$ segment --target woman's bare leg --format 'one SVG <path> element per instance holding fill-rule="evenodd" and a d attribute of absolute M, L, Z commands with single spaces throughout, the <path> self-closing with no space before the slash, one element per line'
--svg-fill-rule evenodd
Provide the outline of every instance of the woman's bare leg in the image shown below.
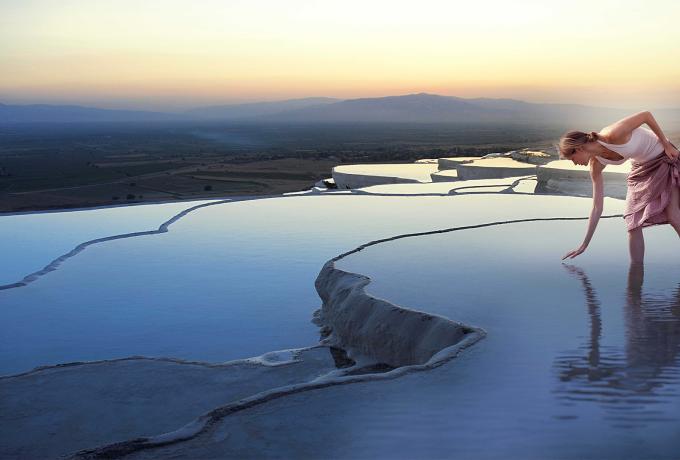
<path fill-rule="evenodd" d="M 680 187 L 672 187 L 671 199 L 668 205 L 664 211 L 665 211 L 668 221 L 678 234 L 680 236 Z"/>
<path fill-rule="evenodd" d="M 629 239 L 629 248 L 631 263 L 642 263 L 644 258 L 644 240 L 642 230 L 642 226 L 635 229 L 628 231 Z"/>

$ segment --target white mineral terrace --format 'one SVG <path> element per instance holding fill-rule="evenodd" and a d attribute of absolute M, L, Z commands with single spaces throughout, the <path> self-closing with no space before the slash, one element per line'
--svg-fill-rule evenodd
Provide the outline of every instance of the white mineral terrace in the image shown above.
<path fill-rule="evenodd" d="M 568 160 L 556 160 L 538 167 L 537 174 L 539 183 L 544 186 L 546 190 L 552 190 L 578 196 L 592 196 L 592 184 L 590 176 L 589 167 L 574 164 Z M 631 169 L 631 163 L 627 161 L 620 165 L 607 165 L 603 171 L 604 185 L 604 195 L 625 200 L 627 188 L 627 177 Z"/>
<path fill-rule="evenodd" d="M 461 164 L 471 163 L 472 162 L 480 159 L 480 157 L 463 156 L 459 157 L 452 157 L 438 158 L 437 163 L 440 170 L 455 169 Z"/>
<path fill-rule="evenodd" d="M 333 178 L 340 189 L 358 188 L 373 185 L 395 183 L 420 182 L 431 182 L 430 174 L 437 171 L 438 167 L 434 164 L 422 163 L 407 163 L 405 164 L 371 164 L 349 165 L 342 165 L 334 167 L 332 172 Z"/>
<path fill-rule="evenodd" d="M 534 176 L 537 180 L 536 193 L 561 193 L 577 196 L 592 196 L 592 184 L 588 167 L 577 165 L 567 160 L 555 160 L 542 165 L 529 163 L 508 157 L 489 157 L 485 158 L 464 156 L 419 160 L 414 163 L 392 164 L 365 164 L 343 165 L 333 168 L 333 178 L 339 189 L 360 189 L 371 186 L 391 184 L 451 182 L 516 177 Z M 631 167 L 630 161 L 620 165 L 607 165 L 603 173 L 605 187 L 604 195 L 625 200 L 627 184 L 626 180 Z"/>
<path fill-rule="evenodd" d="M 74 359 L 0 377 L 0 458 L 234 458 L 267 457 L 392 458 L 439 457 L 460 448 L 462 459 L 489 453 L 488 458 L 543 458 L 561 443 L 563 430 L 571 430 L 565 449 L 577 458 L 585 451 L 572 450 L 575 438 L 604 447 L 606 458 L 650 448 L 662 458 L 671 458 L 674 450 L 664 450 L 672 434 L 662 426 L 648 444 L 626 436 L 602 443 L 568 414 L 559 419 L 528 411 L 527 397 L 541 410 L 546 394 L 525 395 L 521 381 L 516 394 L 500 394 L 496 383 L 520 381 L 524 370 L 493 372 L 506 358 L 500 354 L 517 348 L 517 367 L 540 355 L 543 342 L 555 347 L 552 318 L 560 325 L 559 334 L 577 337 L 566 351 L 571 360 L 582 337 L 596 337 L 573 318 L 586 316 L 597 327 L 599 304 L 590 304 L 589 316 L 579 308 L 565 309 L 557 299 L 533 305 L 529 300 L 538 286 L 526 285 L 504 299 L 510 306 L 485 303 L 482 298 L 513 274 L 518 260 L 526 258 L 526 282 L 545 272 L 544 259 L 559 265 L 558 256 L 576 244 L 588 221 L 590 181 L 587 169 L 558 160 L 541 167 L 508 158 L 446 158 L 407 164 L 340 165 L 332 171 L 338 190 L 316 186 L 307 191 L 268 197 L 191 203 L 173 208 L 154 207 L 156 220 L 146 218 L 139 226 L 112 226 L 112 235 L 92 226 L 81 241 L 62 241 L 57 247 L 36 251 L 28 265 L 6 277 L 0 295 L 21 305 L 23 295 L 30 299 L 54 288 L 50 281 L 73 265 L 75 276 L 63 276 L 63 290 L 91 316 L 99 296 L 109 298 L 127 282 L 131 287 L 130 302 L 168 294 L 168 304 L 177 293 L 145 292 L 141 274 L 160 270 L 161 287 L 166 274 L 191 292 L 186 301 L 191 312 L 237 310 L 226 299 L 231 273 L 244 271 L 248 255 L 263 263 L 254 266 L 253 278 L 239 283 L 261 286 L 248 294 L 280 289 L 294 282 L 313 284 L 318 303 L 293 309 L 296 299 L 272 307 L 293 319 L 319 328 L 320 341 L 301 340 L 297 345 L 220 362 L 126 352 L 117 358 Z M 400 279 L 398 263 L 388 264 L 395 274 L 391 283 L 412 285 L 405 292 L 442 291 L 446 310 L 436 314 L 426 302 L 408 306 L 374 292 L 389 285 L 346 268 L 357 255 L 371 261 L 371 251 L 394 245 L 389 257 L 403 257 L 404 273 L 414 265 L 414 274 Z M 593 256 L 626 257 L 621 182 L 625 184 L 626 166 L 607 166 L 605 173 L 606 194 L 602 230 L 610 236 L 591 249 Z M 243 340 L 255 341 L 277 333 L 284 326 L 235 317 L 211 333 L 218 338 L 247 330 Z M 130 250 L 130 260 L 119 261 L 132 272 L 114 287 L 90 291 L 107 256 L 115 262 Z M 435 250 L 426 263 L 442 266 L 444 282 L 423 289 L 428 280 L 418 278 L 419 240 L 443 237 L 422 249 Z M 465 422 L 476 415 L 480 402 L 489 401 L 489 427 L 498 435 L 490 443 L 482 429 Z M 390 421 L 427 413 L 406 431 L 412 438 L 390 439 Z M 468 280 L 457 259 L 478 260 L 485 250 L 492 265 Z M 309 260 L 314 260 L 316 279 L 273 278 Z M 675 240 L 667 233 L 648 244 L 649 253 L 662 259 Z M 173 274 L 167 265 L 186 263 L 188 255 L 205 254 L 195 269 Z M 216 251 L 231 240 L 243 251 L 241 265 Z M 17 217 L 7 223 L 26 229 L 24 221 L 47 225 L 49 215 Z M 539 451 L 517 443 L 546 429 Z M 549 373 L 542 361 L 531 369 L 539 386 Z M 527 425 L 511 426 L 501 413 L 527 419 Z M 111 326 L 122 335 L 127 327 L 117 315 Z M 55 291 L 56 322 L 64 305 Z M 146 260 L 153 260 L 152 269 L 133 271 Z M 163 329 L 151 318 L 155 335 L 163 338 Z M 208 332 L 196 336 L 192 343 L 214 337 Z M 166 259 L 165 240 L 177 255 Z M 675 344 L 662 338 L 663 329 L 651 342 Z M 383 418 L 372 420 L 372 401 Z M 80 260 L 90 260 L 90 267 L 75 267 Z M 390 396 L 390 405 L 380 406 L 384 394 Z M 530 324 L 533 307 L 540 320 Z M 472 364 L 483 361 L 484 375 Z M 456 246 L 457 236 L 472 242 Z M 467 286 L 486 281 L 477 291 Z M 77 348 L 87 349 L 94 336 Z M 89 329 L 85 319 L 77 331 Z M 599 363 L 585 363 L 591 372 Z M 373 430 L 371 436 L 362 436 L 362 430 Z M 479 298 L 479 306 L 466 301 Z M 528 310 L 516 315 L 512 308 Z M 602 308 L 604 316 L 614 308 Z M 673 380 L 664 374 L 659 381 Z"/>

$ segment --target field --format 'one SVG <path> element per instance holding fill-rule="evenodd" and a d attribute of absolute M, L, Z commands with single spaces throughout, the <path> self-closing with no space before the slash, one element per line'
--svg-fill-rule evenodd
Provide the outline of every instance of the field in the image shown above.
<path fill-rule="evenodd" d="M 121 203 L 174 200 L 235 195 L 275 194 L 308 189 L 320 179 L 331 177 L 332 167 L 343 163 L 410 162 L 420 158 L 483 154 L 529 147 L 549 150 L 566 128 L 558 126 L 439 125 L 359 124 L 355 125 L 215 124 L 159 123 L 135 124 L 96 124 L 0 125 L 0 212 L 82 207 Z"/>

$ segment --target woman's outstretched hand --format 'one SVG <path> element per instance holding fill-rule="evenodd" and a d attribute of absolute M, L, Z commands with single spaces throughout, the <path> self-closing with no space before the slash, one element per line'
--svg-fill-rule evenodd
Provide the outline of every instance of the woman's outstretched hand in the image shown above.
<path fill-rule="evenodd" d="M 587 245 L 581 244 L 579 247 L 571 251 L 570 251 L 562 257 L 562 261 L 566 258 L 573 258 L 580 254 L 584 252 L 587 247 Z"/>

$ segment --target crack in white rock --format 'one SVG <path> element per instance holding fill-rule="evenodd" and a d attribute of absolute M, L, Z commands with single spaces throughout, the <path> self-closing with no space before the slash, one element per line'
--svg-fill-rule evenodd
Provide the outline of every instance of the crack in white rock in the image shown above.
<path fill-rule="evenodd" d="M 393 379 L 401 376 L 407 373 L 431 369 L 438 366 L 455 357 L 464 349 L 476 342 L 482 336 L 477 335 L 466 337 L 461 341 L 438 354 L 437 359 L 424 364 L 400 367 L 384 373 L 376 374 L 350 375 L 352 371 L 362 368 L 366 363 L 358 363 L 351 367 L 342 369 L 338 369 L 307 383 L 289 385 L 261 392 L 214 409 L 199 417 L 175 431 L 151 437 L 141 437 L 92 449 L 85 449 L 78 452 L 69 457 L 75 459 L 103 459 L 118 458 L 140 450 L 164 446 L 177 443 L 191 439 L 206 431 L 212 426 L 227 416 L 232 414 L 278 398 L 303 392 L 339 385 L 370 381 Z"/>
<path fill-rule="evenodd" d="M 228 199 L 205 203 L 188 208 L 175 215 L 160 225 L 158 229 L 120 234 L 89 240 L 79 244 L 68 252 L 54 259 L 41 269 L 24 276 L 21 280 L 11 283 L 0 285 L 0 291 L 24 287 L 45 275 L 57 269 L 67 260 L 74 257 L 89 247 L 101 243 L 123 239 L 167 233 L 170 226 L 193 211 L 206 207 L 223 204 L 262 199 L 281 198 L 295 198 L 302 195 L 260 195 L 235 199 Z M 384 194 L 355 190 L 348 191 L 349 193 L 331 193 L 332 196 L 352 196 L 352 194 L 358 194 L 370 196 L 397 196 L 404 197 L 464 195 L 473 193 L 459 193 L 454 190 L 482 187 L 493 187 L 506 186 L 507 184 L 500 185 L 468 186 L 453 189 L 445 194 L 436 193 L 420 194 Z M 521 180 L 530 180 L 531 175 L 514 181 L 508 188 L 500 192 L 473 192 L 479 196 L 486 193 L 512 193 L 533 195 L 529 192 L 515 192 L 512 188 L 519 184 Z M 303 196 L 323 196 L 323 193 L 310 193 Z"/>
<path fill-rule="evenodd" d="M 114 235 L 90 240 L 79 244 L 70 251 L 56 258 L 40 270 L 29 274 L 25 276 L 19 281 L 12 283 L 0 285 L 0 290 L 6 290 L 25 286 L 50 272 L 55 270 L 65 261 L 75 256 L 90 246 L 108 241 L 166 233 L 171 225 L 191 212 L 204 207 L 230 202 L 233 200 L 223 200 L 215 202 L 205 203 L 188 208 L 180 212 L 161 224 L 157 229 Z"/>
<path fill-rule="evenodd" d="M 353 283 L 361 288 L 357 298 L 364 296 L 369 309 L 379 301 L 383 310 L 416 316 L 420 321 L 431 320 L 442 328 L 451 327 L 460 328 L 459 340 L 435 352 L 423 363 L 429 352 L 410 359 L 410 363 L 383 373 L 351 374 L 366 365 L 365 356 L 358 358 L 353 366 L 332 371 L 309 382 L 270 389 L 211 410 L 175 431 L 155 436 L 137 438 L 75 453 L 72 458 L 116 458 L 139 450 L 172 444 L 194 438 L 228 415 L 288 395 L 338 385 L 368 381 L 396 378 L 410 372 L 427 370 L 441 365 L 457 356 L 461 351 L 484 337 L 486 333 L 482 329 L 460 324 L 443 317 L 401 307 L 383 299 L 377 299 L 367 294 L 363 288 L 370 283 L 370 278 L 362 275 L 335 269 L 335 262 L 373 245 L 405 238 L 523 222 L 556 220 L 560 221 L 589 219 L 587 217 L 553 217 L 549 218 L 528 218 L 493 222 L 402 234 L 370 241 L 328 260 L 319 275 L 333 272 L 341 278 L 351 277 Z M 275 195 L 223 200 L 197 205 L 186 209 L 166 221 L 155 230 L 128 233 L 91 240 L 80 244 L 67 253 L 55 259 L 41 270 L 28 275 L 19 282 L 0 286 L 0 290 L 21 287 L 56 269 L 66 260 L 78 254 L 93 244 L 120 239 L 165 233 L 171 225 L 191 212 L 204 207 L 253 199 L 276 198 L 294 198 L 300 195 Z M 219 364 L 168 358 L 151 358 L 134 356 L 115 360 L 70 363 L 40 367 L 22 374 L 0 378 L 12 378 L 55 368 L 107 362 L 142 359 L 217 367 L 230 365 L 239 362 L 258 362 L 256 357 Z M 351 191 L 363 195 L 416 197 L 426 195 L 451 196 L 453 189 L 448 194 L 381 194 L 362 191 Z M 504 191 L 487 193 L 506 193 L 531 194 L 512 190 L 519 182 L 531 178 L 523 177 L 510 184 L 501 184 L 494 187 L 508 186 Z M 489 187 L 493 185 L 459 187 L 459 189 Z M 621 214 L 600 216 L 604 218 L 622 217 Z M 288 364 L 290 360 L 282 363 L 258 363 L 265 365 Z M 333 194 L 333 196 L 352 196 L 352 194 Z M 336 335 L 337 343 L 342 343 L 342 338 Z M 363 350 L 373 352 L 375 348 L 368 347 Z M 321 343 L 310 348 L 327 345 Z M 322 194 L 312 194 L 307 196 L 322 196 Z"/>
<path fill-rule="evenodd" d="M 499 184 L 471 185 L 451 188 L 447 193 L 428 192 L 424 193 L 401 193 L 375 192 L 359 189 L 351 189 L 347 191 L 357 195 L 378 196 L 420 197 L 427 196 L 440 196 L 463 195 L 473 194 L 477 195 L 507 193 L 522 195 L 536 195 L 565 196 L 565 194 L 554 191 L 548 191 L 539 193 L 529 192 L 518 192 L 513 189 L 522 181 L 527 180 L 536 180 L 536 175 L 521 177 L 509 184 Z M 459 193 L 458 190 L 482 188 L 492 188 L 495 187 L 506 187 L 504 190 L 497 192 L 492 191 L 488 192 L 475 192 Z M 404 185 L 403 184 L 389 184 L 394 186 Z M 452 181 L 451 184 L 453 184 L 457 181 Z M 439 182 L 440 185 L 445 182 Z M 421 182 L 419 185 L 423 185 Z"/>
<path fill-rule="evenodd" d="M 460 352 L 484 337 L 487 333 L 482 329 L 456 323 L 446 318 L 437 316 L 441 322 L 448 321 L 467 329 L 461 340 L 435 353 L 426 363 L 404 365 L 383 373 L 373 373 L 357 375 L 351 373 L 367 365 L 365 361 L 357 361 L 353 366 L 335 370 L 309 382 L 284 386 L 264 391 L 211 410 L 175 431 L 154 436 L 137 438 L 91 449 L 83 449 L 69 458 L 82 459 L 118 458 L 140 450 L 170 445 L 194 438 L 204 432 L 224 418 L 232 414 L 272 400 L 294 394 L 337 385 L 397 378 L 408 373 L 433 369 L 458 356 Z M 404 238 L 521 222 L 562 220 L 583 220 L 589 217 L 554 217 L 552 218 L 532 218 L 493 222 L 398 235 L 371 241 L 339 255 L 327 261 L 320 274 L 325 270 L 334 269 L 335 262 L 373 245 Z M 419 315 L 436 316 L 422 312 L 406 309 L 381 299 L 384 304 L 403 311 L 413 312 Z M 364 287 L 370 282 L 370 278 L 356 273 L 343 272 L 358 279 Z M 370 303 L 376 299 L 369 295 L 362 290 Z M 600 218 L 622 217 L 622 215 L 608 215 Z"/>
<path fill-rule="evenodd" d="M 475 228 L 480 228 L 499 225 L 523 222 L 540 221 L 557 221 L 586 220 L 590 217 L 551 217 L 547 218 L 532 218 L 518 219 L 503 221 L 497 221 L 486 223 L 455 227 L 403 234 L 394 236 L 371 241 L 363 244 L 330 260 L 337 261 L 349 255 L 360 251 L 370 246 L 381 243 L 394 240 L 411 237 L 450 232 Z M 614 214 L 612 215 L 603 215 L 599 218 L 604 219 L 624 216 L 621 214 Z"/>
<path fill-rule="evenodd" d="M 270 351 L 258 356 L 232 360 L 224 362 L 210 362 L 169 357 L 152 357 L 136 355 L 119 358 L 87 361 L 76 361 L 36 367 L 28 371 L 16 374 L 4 375 L 0 376 L 0 380 L 6 380 L 33 375 L 39 373 L 50 370 L 84 366 L 101 364 L 114 363 L 129 361 L 142 361 L 163 362 L 184 365 L 190 365 L 211 368 L 225 368 L 242 364 L 251 364 L 261 366 L 274 367 L 299 362 L 299 355 L 304 351 L 323 346 L 325 346 L 321 344 L 311 346 L 282 350 Z M 279 359 L 273 360 L 272 357 L 279 357 L 285 353 L 289 354 L 289 359 Z"/>
<path fill-rule="evenodd" d="M 260 195 L 258 196 L 247 197 L 236 199 L 228 199 L 211 202 L 193 206 L 186 209 L 180 212 L 164 222 L 156 230 L 150 230 L 120 234 L 89 240 L 79 244 L 68 252 L 54 259 L 43 268 L 27 275 L 17 282 L 0 285 L 0 290 L 5 290 L 23 287 L 35 281 L 41 277 L 57 269 L 65 261 L 77 255 L 92 245 L 116 240 L 167 233 L 170 226 L 190 213 L 202 208 L 216 205 L 262 199 L 281 198 L 293 198 L 301 195 L 281 196 L 283 195 Z M 318 194 L 311 194 L 308 196 L 318 196 Z"/>

